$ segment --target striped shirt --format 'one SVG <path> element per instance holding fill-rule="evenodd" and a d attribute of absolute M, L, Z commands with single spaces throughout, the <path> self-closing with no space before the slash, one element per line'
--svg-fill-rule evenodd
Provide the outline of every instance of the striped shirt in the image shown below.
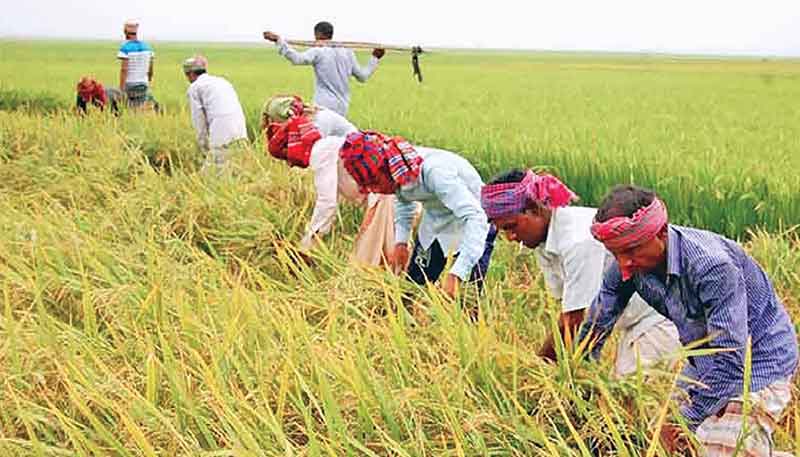
<path fill-rule="evenodd" d="M 151 47 L 147 43 L 137 40 L 129 40 L 122 44 L 118 53 L 117 58 L 128 61 L 128 70 L 126 84 L 148 83 L 148 74 L 152 58 L 154 57 L 154 53 Z"/>
<path fill-rule="evenodd" d="M 706 387 L 692 384 L 686 388 L 690 400 L 680 408 L 692 430 L 708 417 L 722 410 L 729 401 L 741 395 L 743 391 L 745 346 L 748 337 L 752 337 L 752 371 L 751 392 L 758 392 L 776 381 L 788 379 L 793 375 L 798 363 L 798 345 L 794 327 L 764 270 L 736 243 L 712 232 L 672 225 L 668 227 L 666 281 L 654 273 L 636 274 L 628 281 L 623 281 L 616 261 L 606 270 L 603 284 L 580 331 L 579 339 L 585 338 L 591 329 L 598 340 L 592 351 L 593 358 L 597 358 L 604 342 L 634 292 L 638 293 L 648 304 L 676 324 L 682 345 L 706 338 L 710 339 L 699 348 L 734 350 L 690 358 L 686 371 Z"/>

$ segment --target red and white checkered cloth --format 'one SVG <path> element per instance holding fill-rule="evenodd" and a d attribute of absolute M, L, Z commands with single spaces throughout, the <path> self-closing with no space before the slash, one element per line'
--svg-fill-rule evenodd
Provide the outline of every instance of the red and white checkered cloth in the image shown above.
<path fill-rule="evenodd" d="M 740 457 L 791 457 L 792 454 L 778 451 L 773 449 L 772 434 L 782 414 L 791 400 L 791 381 L 777 381 L 764 389 L 750 395 L 752 408 L 750 416 L 747 421 L 748 425 L 748 433 L 738 453 L 735 454 L 737 443 L 743 431 L 743 418 L 740 400 L 729 403 L 723 415 L 709 417 L 697 428 L 696 433 L 698 441 L 704 448 L 700 455 L 707 457 L 732 457 L 736 454 Z"/>

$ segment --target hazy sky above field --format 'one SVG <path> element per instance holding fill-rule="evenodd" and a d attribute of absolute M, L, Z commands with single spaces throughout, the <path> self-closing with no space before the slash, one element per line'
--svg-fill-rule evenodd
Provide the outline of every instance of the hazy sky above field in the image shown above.
<path fill-rule="evenodd" d="M 423 0 L 386 1 L 316 0 L 257 1 L 249 0 L 130 0 L 126 1 L 94 0 L 8 0 L 0 18 L 0 37 L 53 37 L 119 39 L 122 21 L 127 18 L 141 19 L 141 38 L 152 40 L 211 41 L 255 41 L 266 28 L 293 38 L 310 39 L 314 22 L 329 19 L 336 27 L 336 39 L 454 47 L 519 48 L 558 50 L 597 50 L 800 55 L 800 0 L 768 0 L 739 2 L 728 0 L 625 0 L 589 1 L 568 0 L 541 2 L 499 0 L 480 2 Z"/>

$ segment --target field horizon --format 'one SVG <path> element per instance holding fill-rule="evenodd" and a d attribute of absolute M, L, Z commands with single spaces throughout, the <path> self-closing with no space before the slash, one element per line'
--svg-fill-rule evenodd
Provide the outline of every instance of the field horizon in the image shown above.
<path fill-rule="evenodd" d="M 534 356 L 561 312 L 546 287 L 531 250 L 499 241 L 475 324 L 436 287 L 420 288 L 381 270 L 362 270 L 347 262 L 362 210 L 343 204 L 332 233 L 313 255 L 315 269 L 299 260 L 296 248 L 315 201 L 310 173 L 288 167 L 265 154 L 257 126 L 262 102 L 274 92 L 312 95 L 312 69 L 290 66 L 271 48 L 189 45 L 157 45 L 154 94 L 166 109 L 164 115 L 91 113 L 83 118 L 73 115 L 74 84 L 85 73 L 113 86 L 118 70 L 114 43 L 0 42 L 0 414 L 0 453 L 4 456 L 433 456 L 666 456 L 653 432 L 660 420 L 678 420 L 669 396 L 688 349 L 674 355 L 678 366 L 663 364 L 620 380 L 611 375 L 617 339 L 610 340 L 599 363 L 585 361 L 579 348 L 559 346 L 559 362 L 551 365 Z M 739 240 L 766 270 L 798 330 L 800 314 L 800 120 L 800 62 L 750 59 L 720 61 L 493 54 L 479 56 L 432 53 L 421 62 L 426 83 L 414 82 L 407 56 L 389 54 L 368 84 L 354 84 L 350 117 L 357 126 L 403 135 L 418 144 L 446 148 L 468 157 L 485 180 L 510 167 L 536 167 L 556 173 L 582 197 L 581 205 L 595 205 L 613 183 L 650 185 L 663 197 L 675 222 L 721 232 Z M 208 54 L 211 71 L 233 82 L 245 110 L 252 142 L 236 150 L 232 174 L 219 178 L 198 173 L 202 157 L 196 145 L 185 101 L 186 82 L 178 64 L 196 51 Z M 800 454 L 800 404 L 796 395 L 774 435 L 778 449 Z"/>

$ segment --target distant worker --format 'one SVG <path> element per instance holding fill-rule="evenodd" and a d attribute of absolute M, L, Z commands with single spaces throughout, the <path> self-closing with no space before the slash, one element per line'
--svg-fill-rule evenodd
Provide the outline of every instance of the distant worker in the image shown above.
<path fill-rule="evenodd" d="M 203 170 L 214 166 L 219 169 L 223 168 L 228 160 L 230 146 L 238 140 L 243 140 L 247 138 L 244 113 L 235 90 L 231 84 L 224 78 L 207 74 L 208 61 L 205 57 L 198 55 L 185 60 L 183 64 L 183 71 L 191 85 L 187 90 L 187 96 L 191 110 L 192 122 L 196 132 L 198 145 L 206 154 Z"/>
<path fill-rule="evenodd" d="M 124 35 L 126 40 L 121 46 L 117 56 L 121 62 L 119 88 L 126 95 L 128 106 L 132 108 L 143 108 L 151 105 L 157 112 L 158 106 L 150 91 L 152 85 L 154 52 L 148 44 L 138 39 L 138 31 L 139 25 L 138 21 L 129 20 L 124 23 Z"/>
<path fill-rule="evenodd" d="M 122 98 L 122 94 L 118 89 L 110 87 L 106 89 L 103 84 L 97 81 L 92 76 L 82 76 L 77 85 L 76 109 L 79 114 L 86 114 L 88 106 L 93 106 L 99 108 L 102 112 L 108 104 L 110 105 L 112 113 L 119 116 L 119 108 L 118 104 Z"/>
<path fill-rule="evenodd" d="M 311 48 L 303 52 L 299 52 L 290 47 L 283 38 L 272 32 L 264 32 L 264 39 L 277 43 L 279 54 L 282 55 L 294 65 L 313 65 L 315 74 L 315 86 L 314 103 L 334 111 L 342 116 L 347 117 L 350 100 L 349 79 L 351 75 L 361 82 L 366 82 L 377 68 L 379 61 L 385 53 L 384 49 L 377 48 L 373 50 L 372 55 L 365 69 L 360 66 L 353 50 L 341 47 L 329 47 L 323 45 Z M 328 22 L 319 22 L 314 28 L 315 39 L 321 42 L 333 40 L 333 25 Z"/>

